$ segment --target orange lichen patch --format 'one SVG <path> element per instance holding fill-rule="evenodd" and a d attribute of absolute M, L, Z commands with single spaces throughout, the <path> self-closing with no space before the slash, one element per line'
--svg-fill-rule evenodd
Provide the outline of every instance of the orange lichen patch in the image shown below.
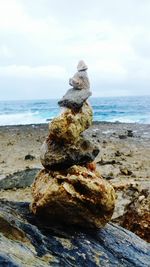
<path fill-rule="evenodd" d="M 93 171 L 97 170 L 96 169 L 96 163 L 94 162 L 90 162 L 92 163 L 87 163 L 86 167 L 90 170 Z"/>

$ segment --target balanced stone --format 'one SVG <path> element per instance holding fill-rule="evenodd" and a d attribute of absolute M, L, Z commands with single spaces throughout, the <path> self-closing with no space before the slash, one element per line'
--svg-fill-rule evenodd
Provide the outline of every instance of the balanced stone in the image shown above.
<path fill-rule="evenodd" d="M 88 68 L 86 64 L 85 64 L 83 60 L 82 60 L 80 61 L 79 62 L 77 66 L 77 70 L 78 70 L 74 75 L 73 77 L 69 79 L 69 84 L 74 87 L 73 88 L 81 90 L 82 89 L 88 89 L 90 88 L 90 84 L 89 79 L 87 74 L 87 70 Z"/>
<path fill-rule="evenodd" d="M 84 131 L 89 127 L 91 126 L 92 122 L 93 113 L 91 108 L 89 104 L 88 103 L 84 103 L 83 107 L 81 108 L 79 112 L 74 112 L 70 109 L 66 109 L 61 115 L 54 119 L 52 121 L 49 125 L 49 139 L 56 141 L 59 143 L 63 142 L 68 143 L 72 143 L 76 142 L 80 134 Z"/>
<path fill-rule="evenodd" d="M 59 106 L 64 107 L 70 108 L 74 110 L 77 110 L 81 108 L 83 104 L 92 94 L 89 89 L 85 90 L 80 90 L 73 88 L 71 90 L 70 88 L 67 92 L 59 102 L 58 101 Z"/>
<path fill-rule="evenodd" d="M 83 165 L 94 161 L 95 157 L 97 156 L 99 152 L 99 148 L 95 145 L 92 144 L 89 140 L 82 137 L 80 137 L 78 141 L 74 144 L 59 144 L 54 141 L 52 141 L 48 139 L 44 142 L 41 148 L 41 157 L 40 157 L 42 165 L 47 169 L 50 170 L 57 170 L 67 168 L 73 165 Z"/>
<path fill-rule="evenodd" d="M 106 181 L 95 171 L 92 171 L 84 167 L 74 165 L 69 169 L 61 171 L 49 171 L 43 170 L 38 174 L 32 187 L 32 192 L 34 200 L 31 206 L 33 213 L 42 216 L 44 215 L 50 222 L 60 220 L 58 221 L 66 224 L 79 225 L 85 227 L 103 227 L 110 219 L 112 215 L 114 209 L 115 201 L 115 193 L 113 187 Z"/>
<path fill-rule="evenodd" d="M 88 98 L 90 96 L 91 96 L 90 88 L 90 84 L 89 79 L 87 73 L 88 66 L 85 64 L 83 60 L 80 60 L 77 66 L 77 71 L 72 78 L 69 79 L 69 85 L 70 85 L 74 88 L 69 89 L 65 95 L 63 97 L 58 103 L 61 107 L 67 107 L 76 110 L 81 108 L 83 104 Z"/>

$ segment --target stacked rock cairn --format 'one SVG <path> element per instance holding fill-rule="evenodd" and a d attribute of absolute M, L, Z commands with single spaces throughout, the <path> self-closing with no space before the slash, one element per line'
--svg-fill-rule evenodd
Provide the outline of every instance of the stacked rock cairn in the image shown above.
<path fill-rule="evenodd" d="M 84 136 L 84 131 L 91 126 L 93 114 L 92 109 L 87 100 L 91 94 L 90 89 L 90 85 L 87 73 L 88 66 L 81 59 L 77 66 L 77 73 L 69 80 L 69 84 L 72 86 L 58 103 L 60 107 L 63 107 L 64 109 L 60 116 L 52 120 L 49 125 L 49 134 L 41 149 L 41 162 L 44 167 L 44 169 L 40 171 L 36 177 L 32 187 L 33 202 L 31 204 L 31 209 L 34 214 L 44 217 L 51 222 L 58 222 L 74 225 L 79 225 L 85 227 L 103 227 L 111 218 L 115 204 L 115 193 L 113 188 L 108 182 L 104 180 L 96 169 L 96 164 L 93 162 L 99 152 L 99 148 L 92 144 L 90 140 Z"/>

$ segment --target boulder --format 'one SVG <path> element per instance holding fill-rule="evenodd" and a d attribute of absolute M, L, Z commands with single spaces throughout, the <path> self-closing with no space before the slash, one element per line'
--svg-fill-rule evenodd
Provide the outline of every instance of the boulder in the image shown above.
<path fill-rule="evenodd" d="M 66 109 L 61 115 L 54 119 L 53 120 L 49 125 L 49 139 L 59 143 L 65 142 L 70 144 L 76 142 L 80 134 L 88 128 L 92 123 L 92 119 L 93 115 L 92 110 L 89 104 L 88 103 L 84 103 L 83 107 L 81 108 L 79 112 L 74 112 L 70 109 Z"/>
<path fill-rule="evenodd" d="M 96 227 L 102 227 L 110 220 L 113 213 L 114 208 L 115 204 L 115 193 L 113 188 L 108 182 L 103 179 L 98 172 L 89 170 L 85 167 L 77 166 L 75 165 L 70 168 L 64 171 L 49 171 L 43 170 L 39 172 L 32 187 L 33 202 L 31 208 L 33 213 L 41 216 L 45 216 L 47 221 L 50 220 L 59 221 L 65 223 L 69 225 L 77 225 L 89 228 Z"/>
<path fill-rule="evenodd" d="M 44 142 L 41 148 L 41 153 L 40 157 L 42 165 L 47 169 L 52 170 L 57 170 L 67 168 L 73 165 L 82 165 L 91 162 L 95 159 L 99 152 L 99 148 L 91 143 L 90 140 L 80 137 L 76 143 L 72 144 L 63 144 L 65 143 L 59 144 L 54 141 L 48 140 Z"/>
<path fill-rule="evenodd" d="M 101 266 L 110 267 L 149 267 L 150 257 L 150 245 L 129 231 L 109 222 L 103 229 L 89 231 L 85 228 L 73 227 L 67 227 L 57 221 L 53 224 L 46 220 L 37 216 L 35 217 L 29 210 L 29 203 L 21 202 L 22 203 L 10 202 L 4 200 L 0 200 L 0 266 L 11 267 L 20 267 L 24 266 L 33 267 L 63 266 L 70 267 L 80 267 L 89 266 L 97 267 Z"/>
<path fill-rule="evenodd" d="M 134 198 L 132 202 L 127 205 L 125 209 L 125 212 L 122 217 L 119 218 L 120 223 L 122 226 L 135 233 L 142 238 L 148 242 L 150 242 L 150 192 L 147 190 L 142 190 L 140 194 L 138 196 Z"/>
<path fill-rule="evenodd" d="M 73 89 L 69 89 L 63 97 L 58 103 L 60 107 L 66 107 L 76 111 L 77 110 L 78 110 L 82 107 L 84 103 L 92 94 L 89 89 L 78 90 L 77 88 L 71 88 Z"/>

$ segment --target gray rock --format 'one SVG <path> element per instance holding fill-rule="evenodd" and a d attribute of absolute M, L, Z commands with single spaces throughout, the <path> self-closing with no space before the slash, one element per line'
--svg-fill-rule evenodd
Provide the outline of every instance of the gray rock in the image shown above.
<path fill-rule="evenodd" d="M 41 148 L 41 162 L 43 166 L 47 169 L 52 170 L 57 170 L 70 167 L 70 166 L 75 165 L 82 165 L 93 161 L 98 154 L 99 152 L 99 148 L 91 143 L 88 139 L 84 139 L 82 136 L 75 144 L 58 144 L 53 141 L 50 143 L 44 142 Z"/>
<path fill-rule="evenodd" d="M 34 160 L 35 158 L 35 156 L 28 154 L 27 154 L 24 159 L 27 160 Z"/>
<path fill-rule="evenodd" d="M 79 89 L 88 89 L 90 88 L 90 84 L 89 79 L 87 73 L 87 71 L 86 71 L 88 68 L 86 64 L 85 64 L 83 60 L 80 60 L 77 66 L 77 70 L 78 70 L 74 75 L 73 77 L 69 79 L 69 84 L 74 87 L 72 88 Z"/>
<path fill-rule="evenodd" d="M 0 179 L 0 190 L 3 189 L 21 188 L 24 188 L 30 186 L 32 184 L 36 174 L 37 174 L 40 169 L 36 168 L 32 168 L 34 169 L 27 169 L 20 171 L 14 173 L 10 175 L 4 176 Z"/>
<path fill-rule="evenodd" d="M 77 69 L 79 71 L 84 71 L 88 69 L 88 67 L 83 60 L 81 60 L 78 62 Z"/>
<path fill-rule="evenodd" d="M 83 104 L 92 94 L 89 90 L 85 89 L 87 90 L 82 89 L 84 90 L 73 89 L 69 89 L 67 92 L 59 102 L 58 101 L 59 106 L 64 107 L 70 108 L 74 110 L 79 110 L 83 105 Z"/>
<path fill-rule="evenodd" d="M 85 90 L 90 88 L 90 84 L 88 76 L 86 71 L 77 71 L 79 72 L 75 73 L 73 77 L 69 79 L 69 85 L 74 86 L 72 87 L 76 89 L 83 90 L 81 89 Z"/>
<path fill-rule="evenodd" d="M 95 267 L 149 267 L 150 257 L 150 245 L 131 232 L 114 224 L 107 224 L 104 228 L 91 230 L 63 225 L 56 221 L 52 224 L 48 223 L 44 218 L 34 216 L 29 210 L 29 203 L 22 203 L 10 202 L 1 199 L 0 201 L 0 266 L 19 267 L 23 266 L 34 267 L 60 266 L 73 267 L 84 267 L 88 266 Z"/>

